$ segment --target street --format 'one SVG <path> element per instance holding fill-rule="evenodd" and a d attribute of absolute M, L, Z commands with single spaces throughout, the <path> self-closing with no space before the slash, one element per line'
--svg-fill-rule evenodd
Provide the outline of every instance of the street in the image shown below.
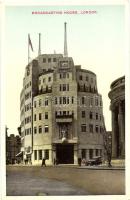
<path fill-rule="evenodd" d="M 6 173 L 7 181 L 7 186 L 6 184 L 7 192 L 7 196 L 29 196 L 58 195 L 113 195 L 125 195 L 125 170 L 103 170 L 82 169 L 76 166 L 72 167 L 66 166 L 46 167 L 34 166 L 7 166 L 7 175 Z"/>

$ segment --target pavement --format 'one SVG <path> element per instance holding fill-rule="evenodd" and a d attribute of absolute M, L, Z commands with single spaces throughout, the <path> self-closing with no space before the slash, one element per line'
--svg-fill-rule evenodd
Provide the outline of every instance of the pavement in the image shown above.
<path fill-rule="evenodd" d="M 7 177 L 6 181 L 7 185 L 7 196 L 41 196 L 48 195 L 53 196 L 58 195 L 56 196 L 71 195 L 125 195 L 125 170 L 103 170 L 106 168 L 101 169 L 100 166 L 96 170 L 95 166 L 91 167 L 83 168 L 87 166 L 78 167 L 78 166 L 66 165 L 45 167 L 35 166 L 30 166 L 15 165 L 11 166 L 7 166 Z"/>

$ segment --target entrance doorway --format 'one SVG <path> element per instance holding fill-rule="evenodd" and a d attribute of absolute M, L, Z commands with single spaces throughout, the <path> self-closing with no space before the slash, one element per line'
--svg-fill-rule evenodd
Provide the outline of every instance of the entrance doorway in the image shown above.
<path fill-rule="evenodd" d="M 60 144 L 56 145 L 56 157 L 59 165 L 60 164 L 74 164 L 74 145 L 68 144 Z"/>

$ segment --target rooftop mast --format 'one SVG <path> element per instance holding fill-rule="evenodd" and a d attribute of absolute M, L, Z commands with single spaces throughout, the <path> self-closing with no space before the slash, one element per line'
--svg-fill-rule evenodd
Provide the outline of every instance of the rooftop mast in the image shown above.
<path fill-rule="evenodd" d="M 65 21 L 64 26 L 64 57 L 68 57 L 67 44 L 67 28 L 66 27 L 67 23 Z"/>
<path fill-rule="evenodd" d="M 38 52 L 38 56 L 41 55 L 41 33 L 39 33 L 39 47 Z"/>

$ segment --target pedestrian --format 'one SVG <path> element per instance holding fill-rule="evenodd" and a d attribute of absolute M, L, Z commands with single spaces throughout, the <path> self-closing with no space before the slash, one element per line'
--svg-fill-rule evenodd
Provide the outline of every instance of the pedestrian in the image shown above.
<path fill-rule="evenodd" d="M 40 166 L 43 166 L 43 164 L 46 168 L 45 158 L 43 158 L 42 161 L 42 165 Z"/>

